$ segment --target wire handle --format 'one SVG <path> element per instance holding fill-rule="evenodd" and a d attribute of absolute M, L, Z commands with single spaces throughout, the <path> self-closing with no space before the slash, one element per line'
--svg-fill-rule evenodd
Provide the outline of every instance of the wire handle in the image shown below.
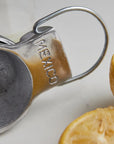
<path fill-rule="evenodd" d="M 44 33 L 48 31 L 50 31 L 48 30 L 52 27 L 48 26 L 44 27 L 44 29 L 39 27 L 41 26 L 40 25 L 57 16 L 62 14 L 66 12 L 75 11 L 81 11 L 86 12 L 92 15 L 98 20 L 102 27 L 104 31 L 105 39 L 104 46 L 101 54 L 97 61 L 96 61 L 92 67 L 91 67 L 86 71 L 76 76 L 74 76 L 71 78 L 61 83 L 60 85 L 63 85 L 71 82 L 82 78 L 86 76 L 96 69 L 99 64 L 100 64 L 103 59 L 103 58 L 105 55 L 108 45 L 108 32 L 104 23 L 101 17 L 99 16 L 98 15 L 96 12 L 90 9 L 84 7 L 80 7 L 72 6 L 70 7 L 66 7 L 52 13 L 40 19 L 34 24 L 33 29 L 35 33 L 39 34 L 39 35 Z"/>

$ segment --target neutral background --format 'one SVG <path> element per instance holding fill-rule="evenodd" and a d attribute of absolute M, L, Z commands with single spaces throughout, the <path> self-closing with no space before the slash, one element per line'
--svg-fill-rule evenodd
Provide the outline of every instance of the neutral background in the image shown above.
<path fill-rule="evenodd" d="M 61 8 L 68 6 L 82 6 L 90 8 L 96 11 L 104 20 L 106 25 L 109 32 L 109 44 L 107 53 L 104 59 L 98 68 L 91 74 L 85 78 L 81 80 L 76 81 L 72 83 L 61 87 L 57 87 L 45 92 L 37 97 L 33 102 L 27 115 L 17 125 L 7 132 L 1 135 L 0 136 L 0 144 L 57 144 L 61 134 L 68 124 L 76 118 L 88 111 L 95 109 L 99 107 L 106 107 L 114 104 L 114 98 L 111 92 L 109 82 L 109 69 L 111 57 L 114 52 L 114 1 L 112 0 L 47 0 L 9 0 L 0 0 L 0 35 L 9 36 L 13 39 L 17 39 L 17 36 L 21 35 L 26 32 L 32 30 L 32 27 L 35 21 L 52 12 Z M 50 25 L 54 27 L 61 38 L 62 42 L 70 63 L 73 75 L 78 74 L 84 71 L 92 65 L 96 60 L 100 54 L 102 50 L 104 41 L 104 34 L 102 29 L 98 22 L 91 15 L 81 12 L 71 12 L 58 17 L 46 23 L 45 25 Z"/>

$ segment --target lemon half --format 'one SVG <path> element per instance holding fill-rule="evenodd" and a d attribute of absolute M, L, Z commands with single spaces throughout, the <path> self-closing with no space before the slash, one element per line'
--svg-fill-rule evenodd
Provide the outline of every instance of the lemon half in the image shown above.
<path fill-rule="evenodd" d="M 114 107 L 110 107 L 106 108 L 100 108 L 93 111 L 87 113 L 78 118 L 71 123 L 65 130 L 62 135 L 60 139 L 59 144 L 114 144 Z"/>
<path fill-rule="evenodd" d="M 114 55 L 113 55 L 111 60 L 110 69 L 109 77 L 110 79 L 110 86 L 113 94 L 114 96 Z"/>

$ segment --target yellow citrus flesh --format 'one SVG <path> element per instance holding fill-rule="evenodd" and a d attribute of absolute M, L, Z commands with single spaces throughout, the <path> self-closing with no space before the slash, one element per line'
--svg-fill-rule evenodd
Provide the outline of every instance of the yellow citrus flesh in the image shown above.
<path fill-rule="evenodd" d="M 109 73 L 110 81 L 110 86 L 113 94 L 114 96 L 114 55 L 113 55 L 111 60 L 110 69 L 110 75 Z"/>
<path fill-rule="evenodd" d="M 109 107 L 107 108 L 100 108 L 93 111 L 87 113 L 83 115 L 77 119 L 72 122 L 65 130 L 62 135 L 60 139 L 59 144 L 114 144 L 114 107 Z"/>

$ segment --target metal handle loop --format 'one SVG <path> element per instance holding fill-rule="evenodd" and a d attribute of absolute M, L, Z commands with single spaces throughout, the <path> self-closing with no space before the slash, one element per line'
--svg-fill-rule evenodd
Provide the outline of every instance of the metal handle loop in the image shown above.
<path fill-rule="evenodd" d="M 100 23 L 104 31 L 105 39 L 104 46 L 101 54 L 97 61 L 96 61 L 92 67 L 91 67 L 86 71 L 82 73 L 67 80 L 60 84 L 61 85 L 63 85 L 71 82 L 82 78 L 86 76 L 96 69 L 99 64 L 100 64 L 102 60 L 105 55 L 108 45 L 108 32 L 104 23 L 101 17 L 92 10 L 84 7 L 78 7 L 72 6 L 74 7 L 66 7 L 48 15 L 37 21 L 34 25 L 33 29 L 35 33 L 40 34 L 47 32 L 49 30 L 48 26 L 46 30 L 46 28 L 41 30 L 39 30 L 40 27 L 39 26 L 49 20 L 57 16 L 66 12 L 73 11 L 81 11 L 86 12 L 94 16 Z"/>

